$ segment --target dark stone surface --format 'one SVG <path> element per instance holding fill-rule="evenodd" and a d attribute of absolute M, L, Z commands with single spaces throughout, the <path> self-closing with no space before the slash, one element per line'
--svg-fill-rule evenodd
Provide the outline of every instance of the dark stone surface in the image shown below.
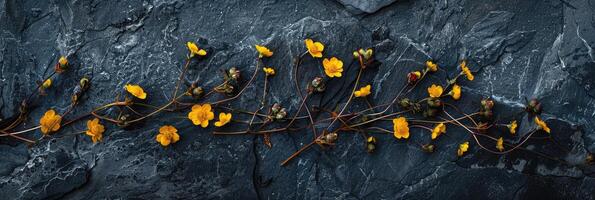
<path fill-rule="evenodd" d="M 244 77 L 251 76 L 255 64 L 253 44 L 267 44 L 276 54 L 264 64 L 277 67 L 277 75 L 270 80 L 269 101 L 283 103 L 292 115 L 300 104 L 291 75 L 293 58 L 304 51 L 303 38 L 313 38 L 326 44 L 325 57 L 335 56 L 344 60 L 346 69 L 342 78 L 331 80 L 327 93 L 314 96 L 309 102 L 309 106 L 329 108 L 346 101 L 357 73 L 356 64 L 350 66 L 353 50 L 363 47 L 374 47 L 376 56 L 382 64 L 365 72 L 361 83 L 373 85 L 372 101 L 376 104 L 390 101 L 405 80 L 405 73 L 420 68 L 427 59 L 436 60 L 444 70 L 420 84 L 420 89 L 410 94 L 410 99 L 426 96 L 425 87 L 455 74 L 459 60 L 466 58 L 477 77 L 473 82 L 463 81 L 463 99 L 458 103 L 465 112 L 474 112 L 482 96 L 496 99 L 496 114 L 503 122 L 518 119 L 520 134 L 533 129 L 533 123 L 523 111 L 524 97 L 541 99 L 545 109 L 542 117 L 550 124 L 554 141 L 532 140 L 521 150 L 502 156 L 483 151 L 472 141 L 469 153 L 460 159 L 455 154 L 459 142 L 474 140 L 462 129 L 449 126 L 447 136 L 436 141 L 437 151 L 431 154 L 422 152 L 418 144 L 430 142 L 427 132 L 412 128 L 412 138 L 399 142 L 389 135 L 378 135 L 378 150 L 373 154 L 366 153 L 362 136 L 350 133 L 340 134 L 338 146 L 327 151 L 314 146 L 284 168 L 278 164 L 313 138 L 310 130 L 272 135 L 273 149 L 266 148 L 260 137 L 248 136 L 215 137 L 209 134 L 214 128 L 201 129 L 182 118 L 187 112 L 164 113 L 128 130 L 109 124 L 102 143 L 94 144 L 85 136 L 58 138 L 87 128 L 83 121 L 63 129 L 53 138 L 46 138 L 30 148 L 11 138 L 0 138 L 0 199 L 445 199 L 594 199 L 595 168 L 585 164 L 586 154 L 595 152 L 595 33 L 595 3 L 589 0 L 507 1 L 475 0 L 453 1 L 351 1 L 347 0 L 285 1 L 191 1 L 134 0 L 128 1 L 0 0 L 0 119 L 6 121 L 17 112 L 19 103 L 45 74 L 45 67 L 54 65 L 59 55 L 68 55 L 73 69 L 57 77 L 47 96 L 35 100 L 28 120 L 18 129 L 34 126 L 45 110 L 53 108 L 62 113 L 67 109 L 71 92 L 81 76 L 92 76 L 92 87 L 74 113 L 82 113 L 113 100 L 127 83 L 140 83 L 149 94 L 148 102 L 155 105 L 163 104 L 174 87 L 186 54 L 185 41 L 196 41 L 210 53 L 206 60 L 193 63 L 187 77 L 188 82 L 196 80 L 207 89 L 219 84 L 218 70 L 235 66 L 241 69 Z M 263 83 L 261 75 L 255 85 L 248 88 L 246 94 L 227 106 L 254 110 L 258 105 Z M 154 140 L 158 127 L 170 123 L 178 128 L 182 140 L 168 148 L 162 148 Z M 319 73 L 320 62 L 307 57 L 300 71 L 302 84 Z M 489 134 L 504 137 L 507 142 L 518 142 L 519 136 L 510 136 L 498 128 Z M 366 104 L 356 100 L 350 111 L 365 108 Z M 24 136 L 38 138 L 42 134 L 35 132 Z M 320 131 L 329 124 L 320 124 Z M 227 126 L 224 130 L 238 130 Z"/>

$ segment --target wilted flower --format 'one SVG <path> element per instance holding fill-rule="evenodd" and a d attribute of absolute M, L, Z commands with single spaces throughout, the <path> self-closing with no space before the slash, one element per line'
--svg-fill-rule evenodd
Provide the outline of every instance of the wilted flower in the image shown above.
<path fill-rule="evenodd" d="M 469 146 L 469 142 L 466 141 L 466 142 L 460 144 L 458 149 L 457 154 L 459 156 L 463 156 L 466 151 L 467 153 Z"/>
<path fill-rule="evenodd" d="M 204 56 L 208 53 L 205 50 L 201 49 L 199 49 L 197 45 L 195 43 L 191 42 L 187 42 L 187 47 L 190 52 L 190 57 L 194 57 L 195 55 Z"/>
<path fill-rule="evenodd" d="M 68 69 L 69 63 L 66 57 L 65 56 L 61 56 L 59 59 L 58 63 L 55 65 L 55 69 L 56 73 L 61 73 Z"/>
<path fill-rule="evenodd" d="M 342 76 L 343 68 L 343 62 L 335 57 L 332 57 L 330 60 L 326 58 L 323 60 L 323 64 L 324 70 L 326 75 L 332 78 L 335 77 L 340 77 Z"/>
<path fill-rule="evenodd" d="M 357 97 L 364 97 L 368 96 L 371 92 L 371 85 L 366 85 L 368 86 L 362 87 L 358 90 L 354 92 L 354 96 Z"/>
<path fill-rule="evenodd" d="M 401 139 L 401 138 L 405 139 L 409 138 L 409 130 L 408 123 L 405 117 L 400 117 L 393 119 L 394 138 Z"/>
<path fill-rule="evenodd" d="M 169 145 L 177 142 L 180 138 L 179 133 L 178 135 L 177 130 L 175 127 L 168 125 L 164 125 L 166 126 L 162 126 L 159 130 L 159 133 L 156 137 L 156 141 L 160 143 L 161 145 L 165 147 L 169 146 Z"/>
<path fill-rule="evenodd" d="M 52 132 L 59 130 L 62 117 L 56 113 L 53 109 L 49 109 L 51 110 L 46 111 L 40 120 L 40 126 L 41 132 L 45 135 L 47 135 Z"/>
<path fill-rule="evenodd" d="M 126 91 L 133 95 L 134 96 L 140 99 L 146 99 L 147 95 L 142 88 L 138 85 L 130 84 L 126 84 L 125 87 Z"/>
<path fill-rule="evenodd" d="M 432 86 L 427 89 L 430 97 L 434 98 L 438 98 L 442 95 L 443 91 L 443 88 L 439 85 L 432 84 Z"/>
<path fill-rule="evenodd" d="M 436 72 L 438 69 L 438 65 L 432 61 L 431 60 L 427 60 L 425 64 L 426 64 L 427 71 Z"/>
<path fill-rule="evenodd" d="M 501 137 L 497 140 L 496 147 L 500 152 L 504 151 L 504 149 L 503 142 L 504 142 L 502 137 Z"/>
<path fill-rule="evenodd" d="M 308 51 L 312 57 L 316 58 L 320 58 L 322 57 L 322 53 L 324 49 L 324 45 L 322 43 L 318 42 L 314 42 L 314 41 L 310 39 L 306 39 L 305 42 L 306 48 L 307 46 Z"/>
<path fill-rule="evenodd" d="M 446 125 L 443 123 L 439 123 L 437 126 L 436 125 L 432 131 L 431 137 L 433 140 L 437 138 L 440 135 L 444 133 L 446 133 Z"/>
<path fill-rule="evenodd" d="M 275 70 L 272 68 L 268 67 L 264 67 L 263 70 L 265 72 L 266 76 L 270 76 L 275 75 Z"/>
<path fill-rule="evenodd" d="M 464 59 L 461 63 L 461 68 L 462 72 L 461 73 L 465 74 L 467 78 L 469 81 L 473 81 L 474 79 L 474 77 L 469 68 L 467 67 L 466 62 Z"/>
<path fill-rule="evenodd" d="M 408 84 L 412 85 L 416 83 L 421 77 L 422 73 L 418 71 L 416 71 L 408 73 L 407 77 L 408 83 Z"/>
<path fill-rule="evenodd" d="M 101 121 L 97 118 L 95 118 L 95 119 L 87 121 L 87 130 L 85 133 L 92 139 L 93 143 L 95 143 L 102 140 L 103 132 L 105 131 L 104 126 L 99 123 Z"/>
<path fill-rule="evenodd" d="M 459 100 L 461 96 L 461 87 L 459 85 L 455 84 L 454 84 L 452 89 L 450 93 L 449 93 L 453 98 L 455 100 Z"/>
<path fill-rule="evenodd" d="M 273 54 L 274 53 L 267 48 L 268 47 L 257 45 L 255 45 L 256 50 L 259 52 L 259 58 L 266 57 L 271 57 Z"/>
<path fill-rule="evenodd" d="M 538 126 L 538 130 L 543 130 L 548 133 L 550 133 L 550 129 L 545 122 L 546 121 L 542 121 L 539 117 L 536 116 L 534 119 L 534 121 Z"/>
<path fill-rule="evenodd" d="M 517 121 L 515 120 L 513 121 L 509 124 L 507 126 L 511 134 L 514 135 L 516 133 L 517 125 Z"/>
<path fill-rule="evenodd" d="M 228 123 L 228 121 L 229 123 L 232 117 L 232 114 L 230 113 L 223 113 L 223 112 L 219 114 L 219 119 L 214 125 L 218 127 L 220 127 Z"/>

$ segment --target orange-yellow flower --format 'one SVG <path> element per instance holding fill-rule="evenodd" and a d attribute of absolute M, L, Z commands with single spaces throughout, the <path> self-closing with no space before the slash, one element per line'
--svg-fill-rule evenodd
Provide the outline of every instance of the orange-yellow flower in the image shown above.
<path fill-rule="evenodd" d="M 473 81 L 474 80 L 474 76 L 471 72 L 469 68 L 467 67 L 466 62 L 467 61 L 462 61 L 461 63 L 461 67 L 462 73 L 466 75 L 466 76 L 469 81 Z"/>
<path fill-rule="evenodd" d="M 128 85 L 125 85 L 125 89 L 131 94 L 136 97 L 140 99 L 146 99 L 147 94 L 144 91 L 139 85 L 130 84 L 126 84 Z"/>
<path fill-rule="evenodd" d="M 504 151 L 504 149 L 503 142 L 504 142 L 502 137 L 500 137 L 497 141 L 496 147 L 500 152 Z"/>
<path fill-rule="evenodd" d="M 66 57 L 65 56 L 61 56 L 59 59 L 59 64 L 63 66 L 64 66 L 68 65 L 68 61 Z"/>
<path fill-rule="evenodd" d="M 268 47 L 257 45 L 255 45 L 256 50 L 259 52 L 259 58 L 266 57 L 271 57 L 273 54 L 274 53 L 267 48 Z"/>
<path fill-rule="evenodd" d="M 513 121 L 509 124 L 507 126 L 511 134 L 514 135 L 516 133 L 517 125 L 518 127 L 517 122 L 515 119 L 514 121 Z"/>
<path fill-rule="evenodd" d="M 46 89 L 50 87 L 52 84 L 52 80 L 48 78 L 48 79 L 45 80 L 42 85 L 42 88 Z"/>
<path fill-rule="evenodd" d="M 459 156 L 463 156 L 466 151 L 467 153 L 469 146 L 469 142 L 466 141 L 466 142 L 460 144 L 458 149 L 457 154 Z"/>
<path fill-rule="evenodd" d="M 199 49 L 197 45 L 195 43 L 191 42 L 187 42 L 187 47 L 190 52 L 190 57 L 192 57 L 196 55 L 203 56 L 204 56 L 208 53 L 205 50 L 201 49 Z"/>
<path fill-rule="evenodd" d="M 441 123 L 434 127 L 434 129 L 432 131 L 431 137 L 433 140 L 437 138 L 440 135 L 444 133 L 446 133 L 446 125 L 443 123 Z"/>
<path fill-rule="evenodd" d="M 263 70 L 265 72 L 266 76 L 271 76 L 275 75 L 275 70 L 273 68 L 269 67 L 264 67 Z"/>
<path fill-rule="evenodd" d="M 461 96 L 461 87 L 459 85 L 455 84 L 454 84 L 452 89 L 450 93 L 450 94 L 453 98 L 455 100 L 459 100 Z"/>
<path fill-rule="evenodd" d="M 160 126 L 159 133 L 156 137 L 156 141 L 160 143 L 161 145 L 165 147 L 177 142 L 180 138 L 179 133 L 178 135 L 177 130 L 175 127 L 168 125 L 166 125 L 161 127 Z"/>
<path fill-rule="evenodd" d="M 358 90 L 354 92 L 354 96 L 357 97 L 364 97 L 368 96 L 371 92 L 371 85 L 366 85 L 368 86 L 362 87 Z"/>
<path fill-rule="evenodd" d="M 199 125 L 205 129 L 208 125 L 210 120 L 214 119 L 214 114 L 211 110 L 211 106 L 210 104 L 206 104 L 200 105 L 197 104 L 192 107 L 192 111 L 188 113 L 188 118 L 192 121 L 194 125 Z"/>
<path fill-rule="evenodd" d="M 230 122 L 231 118 L 232 118 L 232 114 L 230 113 L 220 113 L 219 115 L 219 119 L 214 125 L 218 127 L 219 127 L 223 126 L 229 122 Z"/>
<path fill-rule="evenodd" d="M 335 57 L 332 57 L 330 60 L 326 58 L 323 60 L 323 64 L 324 70 L 326 75 L 332 78 L 333 77 L 340 77 L 342 76 L 343 68 L 343 62 Z"/>
<path fill-rule="evenodd" d="M 324 45 L 322 43 L 318 42 L 314 42 L 314 41 L 310 39 L 306 39 L 305 42 L 305 44 L 311 56 L 316 58 L 320 58 L 322 57 L 322 53 L 324 49 Z"/>
<path fill-rule="evenodd" d="M 408 123 L 405 117 L 394 118 L 393 121 L 394 137 L 398 139 L 402 139 L 401 138 L 405 139 L 409 138 L 409 130 Z"/>
<path fill-rule="evenodd" d="M 426 60 L 426 64 L 425 62 L 428 71 L 435 72 L 438 70 L 438 65 L 432 61 L 428 60 L 427 62 Z"/>
<path fill-rule="evenodd" d="M 534 119 L 535 122 L 538 126 L 538 130 L 543 130 L 548 133 L 550 133 L 550 129 L 545 122 L 546 121 L 542 121 L 539 117 L 536 116 Z"/>
<path fill-rule="evenodd" d="M 439 98 L 441 96 L 443 92 L 443 88 L 439 85 L 432 84 L 432 86 L 427 89 L 428 92 L 430 97 L 435 98 Z"/>
<path fill-rule="evenodd" d="M 85 133 L 92 139 L 93 143 L 95 143 L 102 140 L 102 135 L 104 131 L 105 131 L 104 126 L 99 123 L 100 119 L 96 118 L 95 119 L 87 121 L 87 126 L 88 130 Z"/>
<path fill-rule="evenodd" d="M 41 132 L 45 135 L 49 134 L 58 130 L 59 130 L 61 121 L 61 116 L 57 114 L 56 113 L 53 109 L 47 110 L 40 120 L 40 126 Z"/>

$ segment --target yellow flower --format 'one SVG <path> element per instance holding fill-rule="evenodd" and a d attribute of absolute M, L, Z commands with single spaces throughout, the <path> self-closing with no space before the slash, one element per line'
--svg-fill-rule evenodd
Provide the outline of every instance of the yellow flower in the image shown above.
<path fill-rule="evenodd" d="M 496 147 L 500 152 L 504 151 L 504 149 L 503 142 L 504 142 L 502 137 L 500 137 L 497 141 Z"/>
<path fill-rule="evenodd" d="M 514 121 L 513 121 L 509 124 L 507 126 L 511 134 L 514 135 L 516 133 L 517 125 L 518 127 L 517 122 L 515 119 Z"/>
<path fill-rule="evenodd" d="M 543 130 L 548 133 L 550 133 L 550 129 L 545 122 L 546 121 L 543 121 L 536 116 L 534 119 L 535 122 L 538 126 L 538 130 Z"/>
<path fill-rule="evenodd" d="M 432 61 L 428 60 L 427 62 L 426 60 L 426 64 L 425 62 L 428 71 L 436 72 L 438 69 L 438 65 Z"/>
<path fill-rule="evenodd" d="M 461 96 L 461 87 L 459 85 L 455 84 L 454 84 L 452 89 L 450 93 L 450 94 L 453 98 L 455 100 L 459 100 Z"/>
<path fill-rule="evenodd" d="M 131 94 L 136 97 L 140 99 L 146 99 L 147 94 L 144 91 L 139 85 L 127 84 L 126 86 L 125 84 L 125 89 Z"/>
<path fill-rule="evenodd" d="M 95 143 L 102 140 L 102 135 L 104 131 L 105 131 L 104 126 L 99 123 L 100 119 L 96 118 L 95 119 L 87 121 L 87 126 L 88 130 L 84 133 L 86 133 L 86 135 L 90 136 L 93 142 L 94 143 Z"/>
<path fill-rule="evenodd" d="M 65 56 L 61 56 L 59 59 L 59 64 L 63 66 L 64 66 L 68 65 L 68 61 L 66 57 Z"/>
<path fill-rule="evenodd" d="M 46 135 L 52 132 L 59 130 L 62 117 L 56 113 L 53 109 L 51 109 L 45 112 L 45 113 L 40 120 L 40 126 L 41 132 L 45 135 Z"/>
<path fill-rule="evenodd" d="M 440 135 L 444 133 L 446 133 L 446 125 L 443 123 L 441 123 L 434 127 L 434 128 L 432 132 L 431 137 L 433 140 L 437 138 Z"/>
<path fill-rule="evenodd" d="M 368 96 L 371 92 L 371 85 L 366 85 L 368 86 L 362 87 L 357 91 L 354 92 L 354 96 L 357 97 L 364 97 Z"/>
<path fill-rule="evenodd" d="M 462 73 L 464 73 L 469 81 L 473 81 L 474 80 L 474 76 L 471 72 L 470 70 L 466 65 L 466 61 L 462 61 L 461 64 Z"/>
<path fill-rule="evenodd" d="M 263 70 L 265 72 L 266 76 L 270 76 L 275 75 L 275 70 L 272 68 L 264 67 Z"/>
<path fill-rule="evenodd" d="M 166 125 L 161 127 L 160 126 L 159 133 L 156 137 L 156 141 L 160 143 L 161 145 L 165 147 L 177 142 L 178 140 L 179 142 L 180 137 L 177 132 L 177 130 L 175 127 L 168 125 Z"/>
<path fill-rule="evenodd" d="M 342 76 L 343 68 L 343 62 L 335 57 L 332 57 L 330 60 L 326 58 L 323 60 L 323 64 L 324 70 L 326 75 L 332 78 L 333 77 L 340 77 Z"/>
<path fill-rule="evenodd" d="M 324 45 L 322 43 L 318 42 L 314 42 L 314 41 L 310 39 L 306 39 L 305 42 L 305 44 L 311 56 L 316 58 L 320 58 L 322 57 L 322 53 L 324 49 Z"/>
<path fill-rule="evenodd" d="M 469 142 L 463 142 L 465 143 L 461 143 L 459 146 L 457 153 L 458 156 L 463 156 L 466 151 L 467 153 L 469 146 Z"/>
<path fill-rule="evenodd" d="M 259 58 L 266 57 L 271 57 L 273 54 L 274 53 L 267 48 L 268 47 L 257 45 L 255 45 L 256 50 L 259 52 Z"/>
<path fill-rule="evenodd" d="M 46 88 L 45 89 L 49 88 L 52 84 L 52 80 L 51 79 L 47 79 L 43 82 L 42 87 L 42 88 Z"/>
<path fill-rule="evenodd" d="M 405 117 L 394 118 L 393 121 L 394 137 L 398 139 L 404 138 L 405 139 L 409 138 L 409 131 L 408 122 L 407 122 Z"/>
<path fill-rule="evenodd" d="M 203 56 L 204 56 L 208 53 L 205 50 L 201 49 L 199 49 L 197 45 L 195 43 L 191 42 L 187 42 L 187 47 L 190 52 L 190 57 L 192 57 L 196 55 Z"/>
<path fill-rule="evenodd" d="M 230 122 L 231 118 L 232 118 L 232 114 L 230 113 L 220 113 L 219 116 L 219 121 L 215 122 L 215 126 L 219 127 L 223 126 L 229 122 Z"/>
<path fill-rule="evenodd" d="M 192 121 L 194 125 L 201 125 L 201 127 L 206 128 L 208 125 L 210 120 L 214 119 L 214 114 L 211 110 L 211 106 L 210 104 L 206 104 L 200 105 L 197 104 L 192 107 L 192 111 L 188 114 L 188 118 Z"/>
<path fill-rule="evenodd" d="M 432 86 L 427 89 L 428 92 L 430 97 L 434 98 L 438 98 L 442 95 L 443 91 L 443 89 L 442 87 L 438 85 L 432 84 Z"/>

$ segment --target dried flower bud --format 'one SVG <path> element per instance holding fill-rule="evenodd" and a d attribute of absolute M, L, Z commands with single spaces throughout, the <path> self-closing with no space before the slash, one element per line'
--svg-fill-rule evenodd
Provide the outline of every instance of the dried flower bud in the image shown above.
<path fill-rule="evenodd" d="M 324 139 L 325 139 L 327 143 L 332 144 L 334 144 L 338 138 L 338 134 L 334 132 L 324 135 Z"/>
<path fill-rule="evenodd" d="M 377 141 L 375 137 L 371 136 L 369 136 L 366 141 L 366 151 L 369 153 L 373 153 L 375 151 L 376 147 L 376 143 Z"/>
<path fill-rule="evenodd" d="M 494 102 L 493 100 L 488 98 L 489 99 L 482 99 L 481 101 L 481 105 L 483 110 L 491 110 L 494 106 Z"/>
<path fill-rule="evenodd" d="M 487 123 L 483 122 L 479 122 L 477 125 L 477 127 L 476 127 L 479 133 L 486 133 L 488 128 L 489 128 L 489 125 Z"/>
<path fill-rule="evenodd" d="M 192 97 L 197 99 L 202 97 L 204 93 L 204 91 L 202 87 L 194 87 L 191 91 L 191 93 L 190 93 Z"/>
<path fill-rule="evenodd" d="M 321 77 L 315 77 L 310 83 L 308 89 L 311 91 L 322 92 L 324 91 L 326 87 L 325 86 L 324 79 Z"/>
<path fill-rule="evenodd" d="M 271 112 L 274 113 L 278 113 L 281 109 L 281 107 L 279 103 L 274 103 L 271 108 Z"/>
<path fill-rule="evenodd" d="M 592 165 L 594 162 L 594 158 L 592 154 L 590 153 L 588 153 L 585 159 L 585 163 L 589 165 Z"/>
<path fill-rule="evenodd" d="M 56 62 L 55 69 L 56 73 L 61 73 L 68 69 L 69 64 L 67 58 L 65 56 L 61 56 L 58 62 L 57 64 Z"/>
<path fill-rule="evenodd" d="M 493 112 L 490 110 L 483 110 L 485 111 L 481 111 L 479 112 L 480 116 L 487 120 L 491 119 L 493 115 Z"/>
<path fill-rule="evenodd" d="M 83 91 L 85 91 L 89 88 L 90 84 L 90 79 L 86 77 L 82 77 L 80 81 L 79 80 L 79 85 Z"/>
<path fill-rule="evenodd" d="M 409 108 L 413 105 L 412 104 L 411 100 L 407 98 L 404 98 L 399 101 L 399 105 L 404 108 Z"/>
<path fill-rule="evenodd" d="M 429 108 L 423 113 L 424 117 L 433 117 L 437 115 L 438 111 L 437 109 Z"/>
<path fill-rule="evenodd" d="M 542 110 L 541 103 L 536 99 L 531 99 L 525 109 L 528 112 L 534 114 L 540 114 Z"/>
<path fill-rule="evenodd" d="M 118 118 L 118 122 L 117 125 L 121 127 L 127 127 L 129 125 L 128 121 L 130 117 L 130 115 L 128 114 L 124 114 L 122 115 Z"/>
<path fill-rule="evenodd" d="M 408 83 L 408 84 L 412 85 L 416 83 L 421 77 L 421 72 L 417 71 L 413 72 L 408 73 L 407 77 Z"/>
<path fill-rule="evenodd" d="M 431 144 L 425 144 L 423 145 L 422 146 L 422 150 L 425 152 L 429 153 L 433 153 L 435 148 L 435 146 Z"/>
<path fill-rule="evenodd" d="M 442 103 L 440 99 L 436 98 L 432 99 L 434 98 L 431 98 L 427 100 L 428 106 L 435 108 L 438 108 L 442 106 Z"/>
<path fill-rule="evenodd" d="M 240 70 L 235 67 L 233 67 L 228 70 L 228 74 L 230 78 L 237 81 L 240 77 Z"/>
<path fill-rule="evenodd" d="M 285 108 L 281 108 L 281 110 L 275 114 L 275 119 L 280 120 L 286 117 L 287 113 Z"/>

